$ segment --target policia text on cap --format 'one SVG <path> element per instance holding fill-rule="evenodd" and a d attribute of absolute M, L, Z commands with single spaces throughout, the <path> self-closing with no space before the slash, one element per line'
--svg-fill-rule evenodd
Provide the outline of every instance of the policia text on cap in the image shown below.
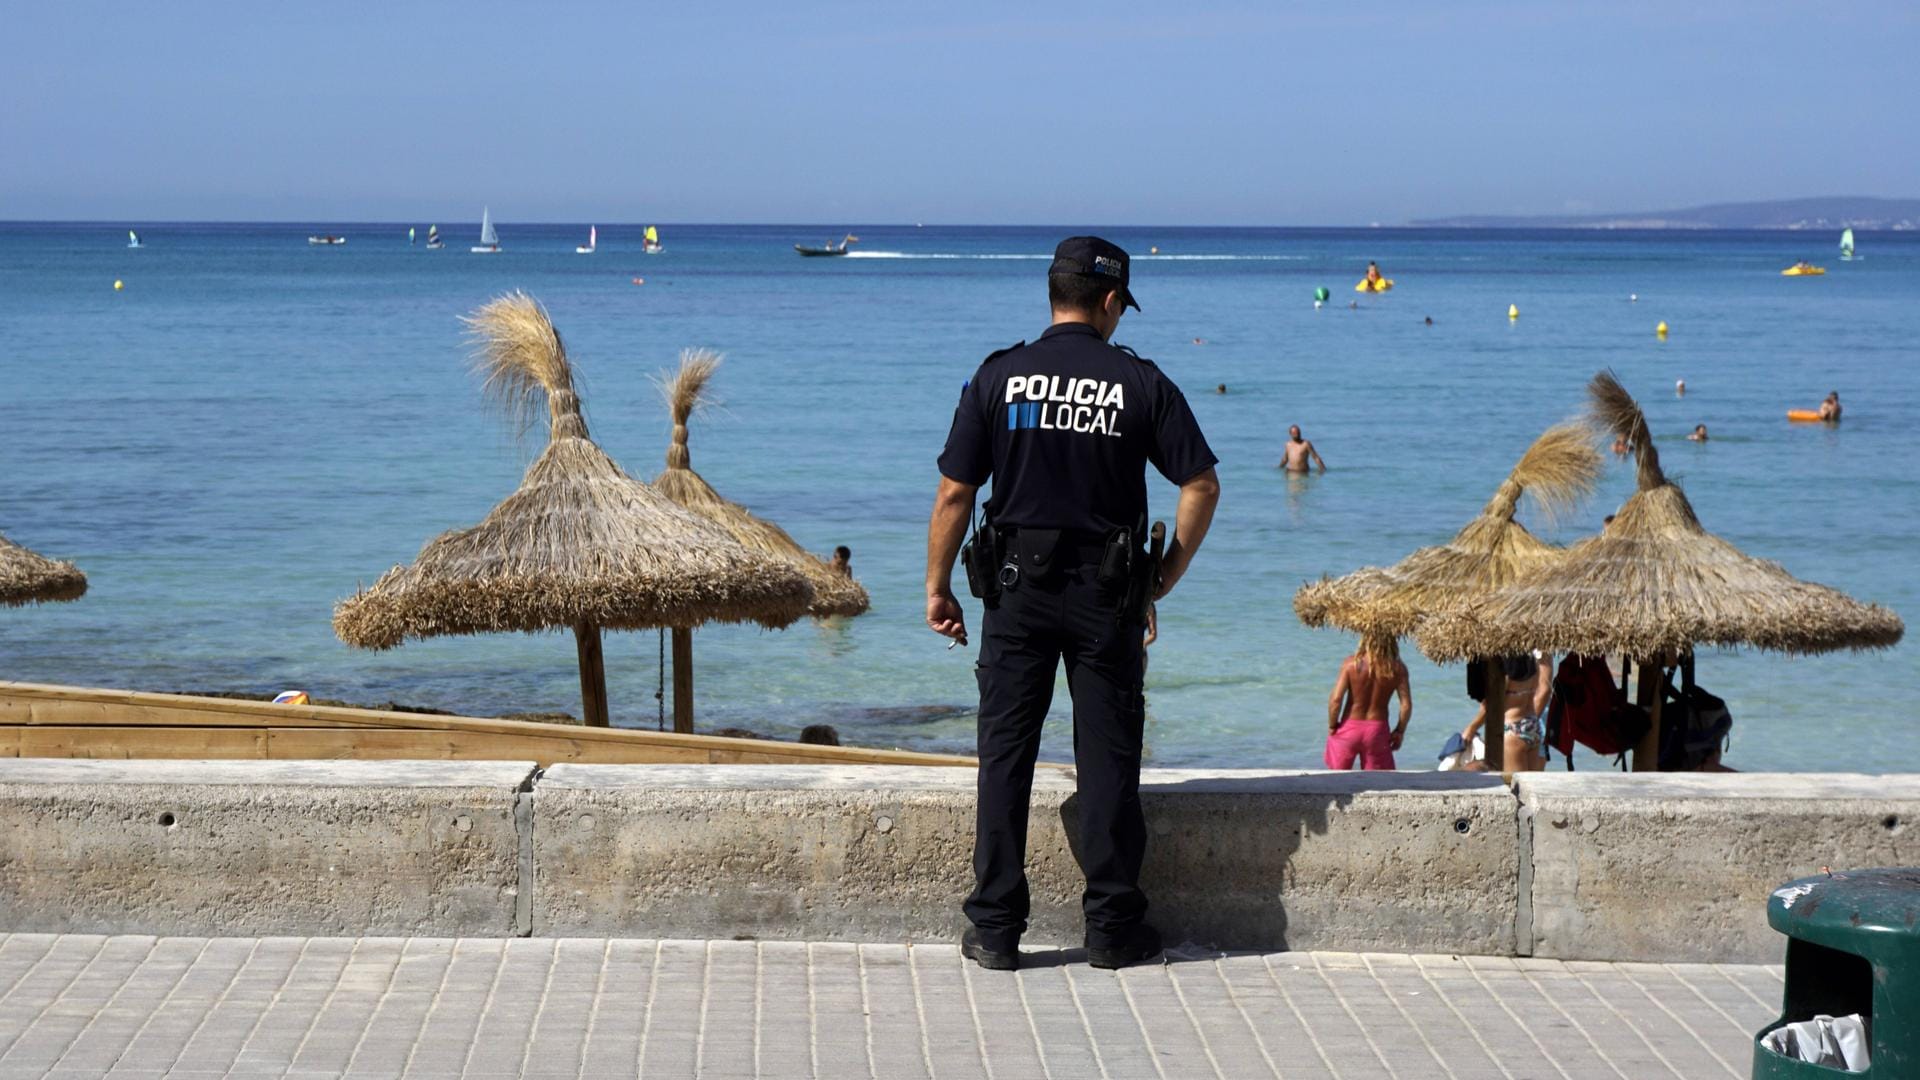
<path fill-rule="evenodd" d="M 1113 968 L 1158 954 L 1160 937 L 1145 920 L 1147 901 L 1138 884 L 1147 835 L 1138 794 L 1144 714 L 1142 637 L 1147 606 L 1179 582 L 1207 531 L 1219 497 L 1216 462 L 1180 390 L 1152 363 L 1108 342 L 1127 307 L 1134 306 L 1125 251 L 1095 237 L 1074 237 L 1060 244 L 1048 274 L 1052 324 L 1037 341 L 993 353 L 963 390 L 939 467 L 941 477 L 929 527 L 927 623 L 933 631 L 965 643 L 965 617 L 949 584 L 980 486 L 992 480 L 992 493 L 965 554 L 970 588 L 986 605 L 979 661 L 978 794 L 973 891 L 962 906 L 972 925 L 963 938 L 963 953 L 987 968 L 1014 969 L 1030 906 L 1024 859 L 1033 771 L 1059 662 L 1064 658 L 1072 703 L 1080 821 L 1077 854 L 1087 882 L 1083 900 L 1089 963 Z M 1146 464 L 1180 486 L 1175 537 L 1159 561 L 1147 552 Z"/>

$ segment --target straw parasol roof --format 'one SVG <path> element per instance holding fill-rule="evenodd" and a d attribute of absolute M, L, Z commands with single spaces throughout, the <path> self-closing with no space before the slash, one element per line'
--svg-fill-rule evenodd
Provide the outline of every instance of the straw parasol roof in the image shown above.
<path fill-rule="evenodd" d="M 744 507 L 720 496 L 690 465 L 687 424 L 692 413 L 707 403 L 706 388 L 722 358 L 709 350 L 694 349 L 683 351 L 678 372 L 661 384 L 673 421 L 672 441 L 666 455 L 667 467 L 652 484 L 670 499 L 721 526 L 738 542 L 755 552 L 789 560 L 805 573 L 816 597 L 808 613 L 815 616 L 857 616 L 867 611 L 871 603 L 867 592 L 856 580 L 833 569 L 827 562 L 806 551 L 782 528 L 754 515 Z"/>
<path fill-rule="evenodd" d="M 1526 574 L 1476 606 L 1422 623 L 1417 639 L 1422 650 L 1436 661 L 1513 654 L 1535 648 L 1597 656 L 1620 653 L 1636 659 L 1676 658 L 1702 643 L 1726 647 L 1743 645 L 1796 654 L 1893 646 L 1903 636 L 1903 622 L 1888 609 L 1856 601 L 1835 590 L 1794 578 L 1776 563 L 1751 557 L 1703 529 L 1682 490 L 1664 476 L 1641 410 L 1611 373 L 1602 372 L 1589 385 L 1596 425 L 1631 442 L 1637 457 L 1637 489 L 1604 532 L 1572 546 L 1558 563 Z"/>
<path fill-rule="evenodd" d="M 488 303 L 467 321 L 481 344 L 477 365 L 489 393 L 523 414 L 544 396 L 550 421 L 550 442 L 526 472 L 520 487 L 473 527 L 446 532 L 425 545 L 411 566 L 396 567 L 336 608 L 333 628 L 347 644 L 373 649 L 391 648 L 408 638 L 587 626 L 612 629 L 685 628 L 712 620 L 782 627 L 804 615 L 813 593 L 792 564 L 750 552 L 718 528 L 628 475 L 589 438 L 565 349 L 543 308 L 522 292 Z"/>
<path fill-rule="evenodd" d="M 0 606 L 20 606 L 30 603 L 76 600 L 87 591 L 86 575 L 70 562 L 48 559 L 0 535 Z"/>
<path fill-rule="evenodd" d="M 1445 544 L 1419 549 L 1391 567 L 1366 567 L 1339 578 L 1306 583 L 1294 595 L 1294 610 L 1304 624 L 1316 628 L 1330 625 L 1364 635 L 1405 636 L 1421 618 L 1477 600 L 1526 572 L 1560 557 L 1562 550 L 1535 537 L 1514 518 L 1520 496 L 1527 493 L 1549 514 L 1575 502 L 1589 493 L 1602 468 L 1602 459 L 1583 425 L 1565 424 L 1550 429 L 1534 441 L 1479 514 Z"/>

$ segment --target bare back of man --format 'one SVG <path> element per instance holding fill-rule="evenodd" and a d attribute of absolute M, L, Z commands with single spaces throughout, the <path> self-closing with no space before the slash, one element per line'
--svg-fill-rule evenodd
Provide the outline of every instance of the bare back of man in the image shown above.
<path fill-rule="evenodd" d="M 1374 666 L 1356 653 L 1343 661 L 1347 697 L 1345 714 L 1341 719 L 1359 719 L 1385 722 L 1388 718 L 1391 701 L 1405 677 L 1406 669 L 1403 663 L 1396 663 L 1395 670 L 1388 672 L 1376 671 Z"/>

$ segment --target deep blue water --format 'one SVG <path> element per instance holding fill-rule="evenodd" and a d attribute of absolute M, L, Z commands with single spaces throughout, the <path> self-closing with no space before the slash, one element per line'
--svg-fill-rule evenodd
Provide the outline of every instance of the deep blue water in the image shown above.
<path fill-rule="evenodd" d="M 772 632 L 717 626 L 696 634 L 700 722 L 788 733 L 824 720 L 854 743 L 961 750 L 971 745 L 972 649 L 949 650 L 921 625 L 925 518 L 954 395 L 982 356 L 1044 328 L 1044 259 L 1065 229 L 857 227 L 859 258 L 803 261 L 790 248 L 840 234 L 827 227 L 663 227 L 665 254 L 639 253 L 639 226 L 601 226 L 598 255 L 574 255 L 587 229 L 499 222 L 503 255 L 469 255 L 477 224 L 444 222 L 446 251 L 406 246 L 406 225 L 0 225 L 0 532 L 87 569 L 93 586 L 82 603 L 0 611 L 0 678 L 153 689 L 308 690 L 318 696 L 417 703 L 476 713 L 579 707 L 568 634 L 448 638 L 370 655 L 336 642 L 330 607 L 447 528 L 474 523 L 515 484 L 541 434 L 523 446 L 478 397 L 457 317 L 506 289 L 525 288 L 547 304 L 575 356 L 594 436 L 637 477 L 659 470 L 669 425 L 650 378 L 696 344 L 727 353 L 715 387 L 725 407 L 694 422 L 693 463 L 715 486 L 821 551 L 846 542 L 876 607 L 860 620 Z M 1181 382 L 1223 463 L 1221 515 L 1191 574 L 1165 605 L 1148 685 L 1153 763 L 1311 766 L 1319 761 L 1326 693 L 1349 638 L 1301 628 L 1288 605 L 1297 584 L 1442 540 L 1472 516 L 1537 432 L 1580 409 L 1585 380 L 1612 366 L 1644 403 L 1664 457 L 1708 527 L 1753 554 L 1909 615 L 1919 611 L 1920 236 L 1861 233 L 1862 261 L 1841 263 L 1827 234 L 1120 228 L 1106 233 L 1138 255 L 1134 289 L 1144 307 L 1117 334 Z M 1911 645 L 1890 652 L 1791 659 L 1746 653 L 1704 655 L 1700 681 L 1728 699 L 1737 720 L 1730 764 L 1765 769 L 1920 769 L 1908 722 L 1920 685 Z M 1409 651 L 1417 707 L 1404 765 L 1418 765 L 1466 718 L 1459 668 L 1435 669 Z M 610 634 L 607 663 L 616 723 L 655 723 L 656 636 Z M 1632 489 L 1628 468 L 1613 467 L 1592 505 L 1557 527 L 1525 520 L 1562 541 L 1587 533 Z M 1326 475 L 1291 479 L 1274 470 L 1287 424 L 1300 423 L 1332 467 Z M 1839 389 L 1848 411 L 1841 428 L 1787 425 L 1782 413 Z M 1391 295 L 1358 299 L 1351 287 L 1371 258 L 1399 283 Z M 1063 684 L 1047 754 L 1069 755 Z M 1823 278 L 1781 279 L 1778 269 L 1804 257 L 1830 268 Z M 1154 479 L 1155 514 L 1171 516 L 1172 488 Z M 341 248 L 309 248 L 315 231 L 349 236 Z M 1713 441 L 1683 441 L 1703 421 Z"/>

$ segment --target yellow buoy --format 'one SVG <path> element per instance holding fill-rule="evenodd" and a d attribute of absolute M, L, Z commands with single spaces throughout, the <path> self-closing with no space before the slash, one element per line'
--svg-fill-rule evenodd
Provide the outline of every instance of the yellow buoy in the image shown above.
<path fill-rule="evenodd" d="M 1508 315 L 1510 319 L 1517 319 L 1520 313 L 1517 304 L 1511 304 L 1509 308 Z"/>
<path fill-rule="evenodd" d="M 1657 324 L 1655 330 L 1656 336 L 1662 339 L 1667 337 L 1669 330 L 1668 325 L 1663 320 Z"/>
<path fill-rule="evenodd" d="M 114 291 L 119 291 L 123 289 L 123 281 L 119 279 L 116 279 L 113 284 Z"/>

